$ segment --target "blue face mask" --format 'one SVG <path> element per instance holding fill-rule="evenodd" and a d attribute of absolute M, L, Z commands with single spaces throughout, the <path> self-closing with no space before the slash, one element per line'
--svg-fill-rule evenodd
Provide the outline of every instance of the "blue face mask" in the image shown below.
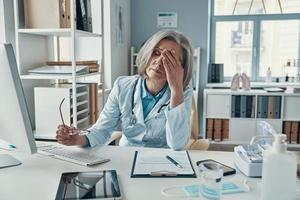
<path fill-rule="evenodd" d="M 191 185 L 183 186 L 182 188 L 185 192 L 188 197 L 200 197 L 200 190 L 203 194 L 203 192 L 209 192 L 209 194 L 211 197 L 212 199 L 215 195 L 217 198 L 218 194 L 215 194 L 211 191 L 206 191 L 203 187 L 203 185 L 198 185 L 198 184 L 196 185 Z M 223 182 L 222 185 L 222 190 L 221 192 L 223 195 L 228 194 L 238 193 L 247 192 L 246 190 L 241 188 L 241 187 L 236 184 L 232 182 Z"/>

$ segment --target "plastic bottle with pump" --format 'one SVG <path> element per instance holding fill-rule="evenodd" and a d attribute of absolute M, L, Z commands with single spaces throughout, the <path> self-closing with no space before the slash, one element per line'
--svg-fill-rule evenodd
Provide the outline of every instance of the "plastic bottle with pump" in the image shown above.
<path fill-rule="evenodd" d="M 287 145 L 285 141 L 287 136 L 283 134 L 274 134 L 275 139 L 271 148 L 264 151 L 263 159 L 262 178 L 262 200 L 292 200 L 296 198 L 296 189 L 297 179 L 296 181 L 297 165 L 296 156 L 287 150 Z"/>
<path fill-rule="evenodd" d="M 266 73 L 265 82 L 270 83 L 272 82 L 272 73 L 270 69 L 270 67 L 268 67 L 268 69 Z"/>

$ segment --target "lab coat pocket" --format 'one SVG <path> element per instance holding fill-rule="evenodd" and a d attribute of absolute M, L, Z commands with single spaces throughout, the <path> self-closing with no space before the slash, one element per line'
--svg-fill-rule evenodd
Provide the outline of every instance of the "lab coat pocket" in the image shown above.
<path fill-rule="evenodd" d="M 130 118 L 127 118 L 123 119 L 122 123 L 122 127 L 124 135 L 129 139 L 132 137 L 134 137 L 144 132 L 145 132 L 146 128 L 144 124 L 136 123 L 132 123 L 132 120 Z"/>

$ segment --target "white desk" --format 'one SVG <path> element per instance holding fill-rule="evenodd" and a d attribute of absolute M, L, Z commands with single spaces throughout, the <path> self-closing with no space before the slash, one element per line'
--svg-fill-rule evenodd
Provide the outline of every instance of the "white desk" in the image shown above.
<path fill-rule="evenodd" d="M 111 158 L 111 161 L 104 164 L 97 165 L 92 167 L 86 167 L 37 154 L 30 156 L 24 156 L 24 154 L 16 152 L 9 152 L 11 154 L 22 161 L 23 164 L 15 167 L 0 169 L 0 200 L 23 199 L 34 200 L 55 199 L 57 189 L 61 174 L 64 172 L 75 171 L 86 171 L 110 169 L 116 169 L 119 176 L 120 184 L 124 199 L 129 200 L 173 200 L 177 198 L 164 197 L 161 193 L 161 189 L 166 187 L 183 185 L 196 184 L 200 182 L 200 178 L 130 178 L 131 171 L 134 152 L 137 148 L 129 147 L 105 146 L 100 148 L 96 147 L 93 150 L 106 157 Z M 204 159 L 214 159 L 230 166 L 234 167 L 233 160 L 233 152 L 203 151 L 189 151 L 194 168 L 197 171 L 195 164 L 196 161 Z M 253 190 L 249 193 L 230 195 L 225 195 L 221 198 L 230 200 L 239 199 L 247 200 L 254 199 L 259 199 L 259 190 L 257 186 L 261 179 L 248 178 Z M 9 153 L 6 151 L 0 150 L 0 153 Z M 237 175 L 242 176 L 238 171 Z"/>

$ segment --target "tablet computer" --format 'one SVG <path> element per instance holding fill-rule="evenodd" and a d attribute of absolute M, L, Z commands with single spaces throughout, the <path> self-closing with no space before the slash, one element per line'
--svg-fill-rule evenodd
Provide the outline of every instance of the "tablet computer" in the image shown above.
<path fill-rule="evenodd" d="M 117 200 L 122 199 L 121 196 L 120 188 L 118 179 L 117 174 L 115 170 L 105 170 L 103 171 L 97 171 L 77 172 L 73 172 L 63 173 L 61 177 L 56 196 L 56 200 L 87 199 L 103 199 L 108 200 L 112 199 Z"/>

